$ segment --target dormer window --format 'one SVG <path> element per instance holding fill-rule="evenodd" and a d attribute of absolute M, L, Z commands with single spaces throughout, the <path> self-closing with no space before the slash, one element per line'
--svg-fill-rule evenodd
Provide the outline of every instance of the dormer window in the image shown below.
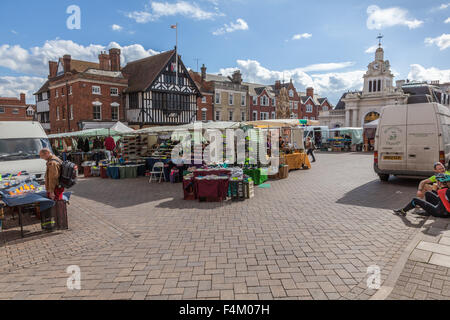
<path fill-rule="evenodd" d="M 289 90 L 289 97 L 292 97 L 290 98 L 294 97 L 294 93 L 293 90 Z"/>

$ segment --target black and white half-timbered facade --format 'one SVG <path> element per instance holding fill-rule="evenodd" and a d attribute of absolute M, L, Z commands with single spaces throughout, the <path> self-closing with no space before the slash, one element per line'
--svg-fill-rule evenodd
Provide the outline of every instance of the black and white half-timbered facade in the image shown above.
<path fill-rule="evenodd" d="M 126 103 L 127 120 L 130 125 L 177 125 L 190 123 L 196 121 L 197 103 L 197 98 L 201 95 L 199 89 L 189 74 L 180 57 L 178 59 L 178 82 L 176 77 L 177 73 L 176 49 L 167 52 L 129 63 L 122 71 L 129 80 L 129 85 L 125 95 Z"/>

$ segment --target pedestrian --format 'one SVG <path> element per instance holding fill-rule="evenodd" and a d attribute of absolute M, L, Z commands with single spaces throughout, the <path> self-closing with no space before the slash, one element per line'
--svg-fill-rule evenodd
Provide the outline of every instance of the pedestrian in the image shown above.
<path fill-rule="evenodd" d="M 312 157 L 313 160 L 312 161 L 313 163 L 316 162 L 315 155 L 314 156 L 315 145 L 311 138 L 308 135 L 307 140 L 306 146 L 307 150 L 307 155 Z"/>
<path fill-rule="evenodd" d="M 450 218 L 450 175 L 445 175 L 439 174 L 437 177 L 438 184 L 440 189 L 437 194 L 430 192 L 425 192 L 425 200 L 415 198 L 407 205 L 402 209 L 393 210 L 395 214 L 398 215 L 406 216 L 408 212 L 412 210 L 417 206 L 421 207 L 425 212 L 426 215 L 430 215 L 434 217 L 446 218 Z"/>
<path fill-rule="evenodd" d="M 45 177 L 45 186 L 47 193 L 48 198 L 55 201 L 59 200 L 63 200 L 64 187 L 63 189 L 59 184 L 61 171 L 62 161 L 52 153 L 50 149 L 44 147 L 39 153 L 40 158 L 47 161 L 46 166 L 47 167 Z"/>

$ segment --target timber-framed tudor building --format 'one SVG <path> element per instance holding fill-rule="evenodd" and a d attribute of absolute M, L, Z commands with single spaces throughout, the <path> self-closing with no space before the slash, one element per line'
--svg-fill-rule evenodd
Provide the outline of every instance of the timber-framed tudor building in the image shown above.
<path fill-rule="evenodd" d="M 128 87 L 125 91 L 124 96 L 126 107 L 128 124 L 132 126 L 165 125 L 175 125 L 191 123 L 195 121 L 197 117 L 197 100 L 201 95 L 199 89 L 187 70 L 182 61 L 180 55 L 176 60 L 176 50 L 172 50 L 164 53 L 128 63 L 122 71 L 129 82 Z M 178 67 L 178 80 L 177 77 L 177 65 Z"/>

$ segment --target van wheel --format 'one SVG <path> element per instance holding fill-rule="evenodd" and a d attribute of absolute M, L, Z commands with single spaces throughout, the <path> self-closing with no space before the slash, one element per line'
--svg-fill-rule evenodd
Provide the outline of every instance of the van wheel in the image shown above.
<path fill-rule="evenodd" d="M 389 174 L 379 174 L 379 177 L 381 181 L 388 181 L 390 176 Z"/>

